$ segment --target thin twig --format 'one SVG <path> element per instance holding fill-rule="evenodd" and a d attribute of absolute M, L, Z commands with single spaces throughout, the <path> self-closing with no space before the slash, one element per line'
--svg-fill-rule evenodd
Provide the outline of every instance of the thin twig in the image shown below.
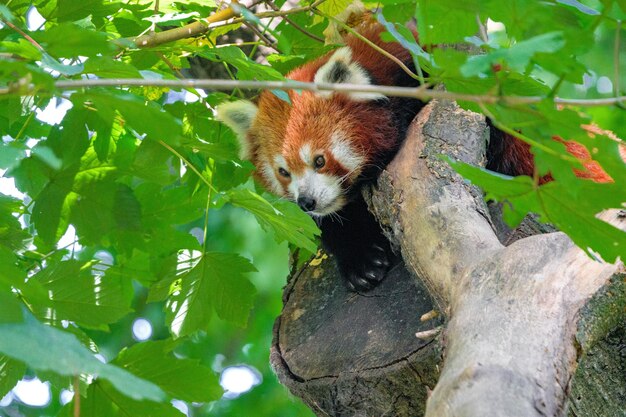
<path fill-rule="evenodd" d="M 8 20 L 0 19 L 0 23 L 1 22 L 9 27 L 18 33 L 22 36 L 29 42 L 41 51 L 44 51 L 44 48 L 36 41 L 30 36 L 23 31 L 21 29 L 10 22 Z"/>
<path fill-rule="evenodd" d="M 180 40 L 199 36 L 215 28 L 236 23 L 241 23 L 246 20 L 243 18 L 234 18 L 238 15 L 230 6 L 228 8 L 221 10 L 206 18 L 181 27 L 168 30 L 156 33 L 151 33 L 133 38 L 124 38 L 116 42 L 122 46 L 127 46 L 128 43 L 134 43 L 135 47 L 140 48 L 154 47 L 162 44 Z M 255 16 L 260 19 L 272 17 L 282 17 L 287 15 L 311 11 L 326 0 L 317 0 L 310 5 L 283 11 L 272 11 L 256 13 Z M 234 2 L 232 4 L 239 4 Z"/>
<path fill-rule="evenodd" d="M 299 31 L 308 37 L 322 43 L 326 42 L 324 39 L 308 31 L 297 24 L 292 20 L 285 15 L 281 17 L 285 22 L 289 23 L 290 26 Z M 279 7 L 271 0 L 267 0 L 265 3 L 269 6 L 275 11 L 281 11 Z"/>
<path fill-rule="evenodd" d="M 207 185 L 209 189 L 218 194 L 218 191 L 213 187 L 212 182 L 213 181 L 209 182 L 194 165 L 189 162 L 186 158 L 169 145 L 163 141 L 159 139 L 159 144 L 160 144 L 167 149 L 187 165 L 199 178 L 203 182 Z"/>
<path fill-rule="evenodd" d="M 198 36 L 207 32 L 211 23 L 227 20 L 237 15 L 232 7 L 227 8 L 216 12 L 207 18 L 200 20 L 184 26 L 160 32 L 154 32 L 134 38 L 125 38 L 126 41 L 134 42 L 135 46 L 139 48 L 151 47 L 174 41 Z M 231 4 L 238 4 L 238 0 L 233 0 Z"/>
<path fill-rule="evenodd" d="M 79 376 L 75 375 L 73 379 L 73 390 L 74 392 L 73 401 L 74 399 L 73 417 L 80 417 L 80 399 L 79 380 Z"/>
<path fill-rule="evenodd" d="M 197 88 L 219 90 L 231 90 L 237 88 L 246 90 L 275 89 L 281 90 L 331 91 L 346 93 L 362 92 L 367 93 L 377 93 L 392 97 L 409 97 L 423 100 L 436 99 L 453 101 L 457 100 L 488 104 L 520 105 L 538 103 L 548 98 L 541 96 L 510 96 L 470 94 L 441 91 L 429 89 L 424 86 L 416 87 L 405 87 L 355 84 L 312 83 L 288 80 L 284 81 L 258 81 L 215 79 L 184 79 L 178 80 L 156 79 L 89 79 L 58 81 L 54 84 L 56 90 L 75 90 L 88 87 L 154 86 L 177 89 L 188 88 Z M 577 99 L 554 97 L 553 102 L 557 104 L 574 106 L 591 107 L 615 105 L 626 100 L 626 96 L 590 99 Z M 35 90 L 20 90 L 16 91 L 9 88 L 0 88 L 0 95 L 11 93 L 24 96 L 31 95 Z M 43 90 L 37 90 L 37 94 L 43 94 Z"/>
<path fill-rule="evenodd" d="M 242 23 L 257 36 L 267 47 L 271 48 L 280 53 L 279 49 L 277 47 L 276 42 L 272 42 L 268 37 L 250 22 L 246 21 L 246 22 Z"/>
<path fill-rule="evenodd" d="M 179 68 L 175 67 L 171 61 L 161 52 L 157 52 L 157 54 L 161 60 L 165 63 L 176 76 L 182 79 L 185 76 L 182 73 Z"/>

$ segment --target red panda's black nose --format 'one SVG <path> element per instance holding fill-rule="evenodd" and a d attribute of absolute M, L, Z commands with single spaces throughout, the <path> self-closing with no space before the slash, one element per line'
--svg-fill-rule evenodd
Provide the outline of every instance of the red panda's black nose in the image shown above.
<path fill-rule="evenodd" d="M 316 208 L 316 203 L 315 199 L 305 196 L 299 196 L 297 200 L 297 203 L 301 209 L 308 212 L 308 211 L 312 211 Z"/>

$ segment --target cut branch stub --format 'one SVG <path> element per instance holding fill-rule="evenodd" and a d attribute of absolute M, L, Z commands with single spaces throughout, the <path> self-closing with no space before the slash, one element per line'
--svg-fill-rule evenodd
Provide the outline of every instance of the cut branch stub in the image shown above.
<path fill-rule="evenodd" d="M 271 362 L 281 382 L 321 416 L 371 416 L 392 415 L 398 417 L 407 417 L 423 414 L 427 394 L 437 380 L 440 357 L 436 330 L 441 324 L 441 314 L 422 322 L 421 317 L 433 309 L 433 304 L 425 288 L 415 282 L 402 264 L 396 265 L 383 283 L 374 290 L 363 295 L 352 293 L 345 288 L 331 258 L 322 262 L 314 261 L 292 279 L 285 291 L 285 307 L 275 326 Z M 423 334 L 422 338 L 415 337 L 416 332 Z"/>

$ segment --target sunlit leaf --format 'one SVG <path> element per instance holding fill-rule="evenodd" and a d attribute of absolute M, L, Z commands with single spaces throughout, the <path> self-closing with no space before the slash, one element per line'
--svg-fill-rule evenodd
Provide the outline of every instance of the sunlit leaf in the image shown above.
<path fill-rule="evenodd" d="M 179 283 L 177 288 L 168 299 L 167 316 L 173 334 L 180 337 L 201 330 L 205 330 L 214 312 L 221 318 L 239 326 L 246 326 L 249 314 L 256 291 L 245 275 L 256 270 L 248 260 L 238 255 L 225 253 L 205 253 L 200 261 L 187 272 L 177 277 Z"/>
<path fill-rule="evenodd" d="M 565 42 L 560 32 L 551 32 L 520 42 L 507 49 L 500 49 L 489 53 L 485 55 L 478 55 L 470 57 L 461 69 L 462 74 L 468 77 L 490 72 L 493 65 L 503 63 L 505 63 L 513 69 L 520 72 L 524 71 L 533 55 L 540 52 L 552 53 L 558 50 L 564 46 Z"/>
<path fill-rule="evenodd" d="M 315 235 L 319 234 L 319 230 L 311 218 L 307 215 L 295 205 L 286 201 L 277 201 L 273 205 L 257 194 L 247 189 L 237 189 L 228 194 L 228 201 L 234 205 L 243 208 L 253 213 L 261 225 L 267 230 L 272 230 L 275 234 L 277 241 L 286 240 L 311 252 L 317 251 L 317 246 L 313 241 Z"/>
<path fill-rule="evenodd" d="M 195 360 L 177 358 L 172 351 L 176 344 L 170 340 L 157 341 L 150 341 L 137 344 L 121 353 L 114 363 L 140 377 L 156 384 L 168 394 L 174 398 L 190 402 L 205 402 L 217 400 L 222 394 L 222 390 L 214 373 L 211 369 L 201 365 Z"/>
<path fill-rule="evenodd" d="M 99 379 L 90 385 L 86 393 L 87 400 L 81 400 L 80 413 L 81 417 L 126 417 L 130 416 L 137 417 L 184 417 L 185 415 L 168 403 L 160 403 L 144 400 L 140 401 L 129 398 L 118 390 L 107 381 Z M 57 417 L 74 417 L 74 402 L 69 402 L 61 411 Z"/>
<path fill-rule="evenodd" d="M 4 397 L 16 384 L 23 376 L 26 370 L 26 365 L 21 362 L 4 355 L 0 354 L 0 397 Z"/>
<path fill-rule="evenodd" d="M 553 224 L 565 232 L 579 247 L 592 256 L 596 256 L 590 250 L 597 252 L 607 262 L 615 262 L 618 257 L 624 258 L 626 254 L 626 232 L 619 229 L 595 217 L 596 210 L 585 210 L 586 201 L 591 202 L 590 208 L 594 206 L 594 194 L 616 192 L 617 188 L 612 184 L 598 184 L 593 188 L 585 187 L 586 192 L 583 199 L 572 193 L 569 187 L 565 187 L 557 180 L 538 186 L 528 177 L 519 177 L 513 178 L 494 173 L 460 162 L 450 162 L 454 169 L 468 179 L 485 190 L 486 198 L 504 203 L 504 219 L 512 226 L 516 226 L 529 212 L 538 213 L 541 221 Z M 606 190 L 600 188 L 605 186 Z"/>
<path fill-rule="evenodd" d="M 115 322 L 130 312 L 131 292 L 128 283 L 118 278 L 107 276 L 76 260 L 67 260 L 50 267 L 45 268 L 30 278 L 28 285 L 23 288 L 23 293 L 27 300 L 37 307 L 33 312 L 42 319 L 69 320 L 89 328 L 107 328 L 106 324 Z M 46 298 L 42 300 L 39 291 L 45 291 Z M 31 287 L 36 284 L 38 288 L 36 290 Z"/>
<path fill-rule="evenodd" d="M 3 336 L 0 340 L 0 351 L 9 357 L 20 360 L 35 370 L 50 370 L 62 375 L 76 375 L 82 373 L 95 375 L 112 383 L 115 388 L 127 396 L 137 400 L 146 399 L 156 401 L 164 400 L 164 392 L 155 385 L 137 377 L 126 371 L 115 366 L 102 363 L 72 335 L 57 329 L 43 325 L 27 314 L 23 323 L 0 324 L 0 332 Z"/>

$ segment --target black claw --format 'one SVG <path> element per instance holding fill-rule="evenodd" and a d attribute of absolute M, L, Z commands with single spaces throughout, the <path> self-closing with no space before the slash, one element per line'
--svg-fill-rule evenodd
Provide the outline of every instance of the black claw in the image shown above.
<path fill-rule="evenodd" d="M 372 281 L 379 281 L 380 279 L 380 275 L 375 272 L 370 270 L 371 271 L 367 271 L 364 273 L 365 279 L 371 282 Z"/>
<path fill-rule="evenodd" d="M 384 265 L 383 260 L 378 258 L 374 258 L 373 260 L 372 258 L 372 264 L 377 267 L 382 267 Z"/>
<path fill-rule="evenodd" d="M 386 251 L 382 246 L 376 243 L 373 243 L 371 247 L 376 250 L 381 252 L 385 253 Z"/>
<path fill-rule="evenodd" d="M 372 284 L 367 280 L 362 277 L 356 277 L 355 282 L 360 289 L 364 290 L 368 290 L 372 288 L 373 288 Z"/>

